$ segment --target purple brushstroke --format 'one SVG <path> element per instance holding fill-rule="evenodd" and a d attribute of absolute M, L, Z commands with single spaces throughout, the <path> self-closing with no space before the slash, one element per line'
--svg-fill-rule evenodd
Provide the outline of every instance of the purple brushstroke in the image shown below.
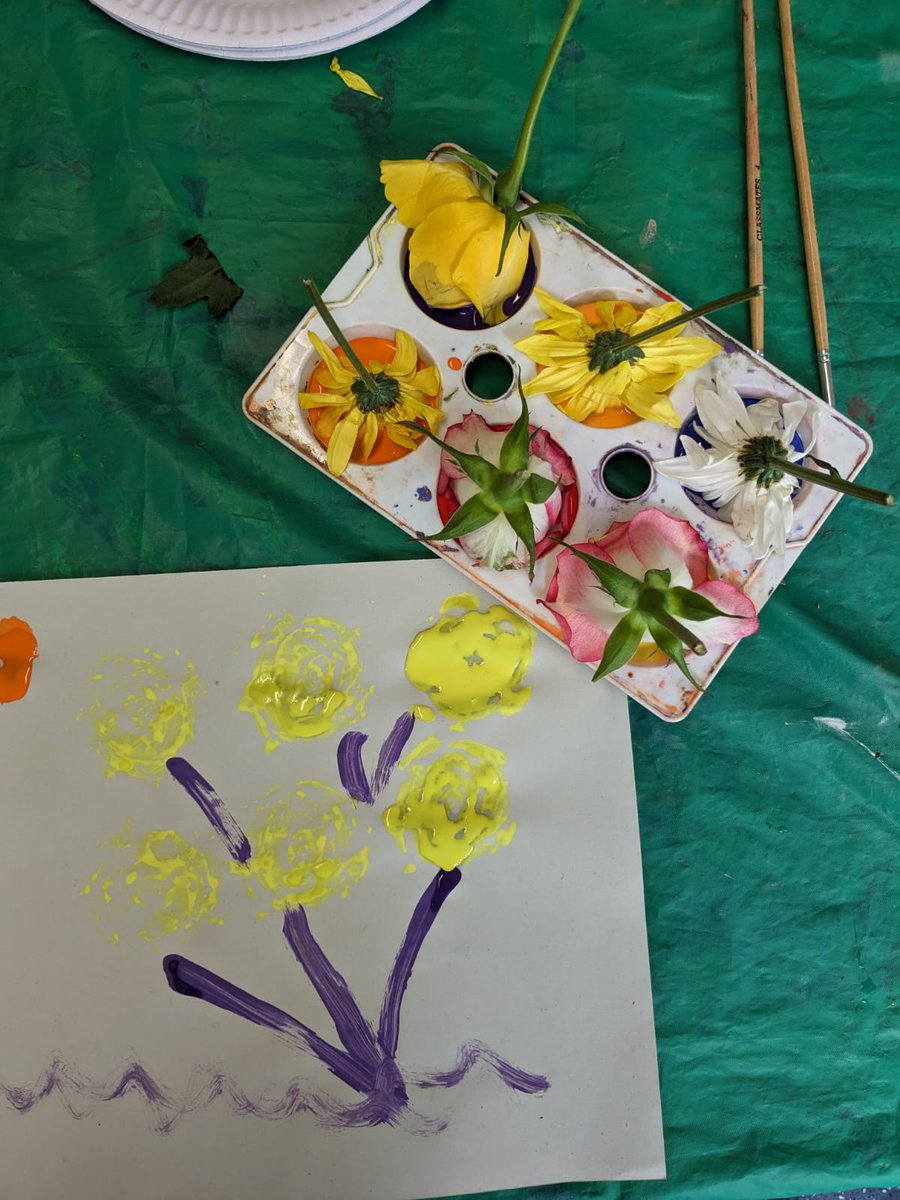
<path fill-rule="evenodd" d="M 341 782 L 348 795 L 357 803 L 371 805 L 387 784 L 415 725 L 415 717 L 407 711 L 398 718 L 381 747 L 371 785 L 362 760 L 362 748 L 369 738 L 360 731 L 350 731 L 341 738 L 337 750 L 337 765 Z"/>
<path fill-rule="evenodd" d="M 348 795 L 357 803 L 371 805 L 375 802 L 362 760 L 362 747 L 368 739 L 367 735 L 357 731 L 350 731 L 341 738 L 337 750 L 337 763 L 340 780 Z"/>
<path fill-rule="evenodd" d="M 377 797 L 386 786 L 394 769 L 413 730 L 416 718 L 409 712 L 404 712 L 397 720 L 381 747 L 372 782 L 372 794 Z"/>
<path fill-rule="evenodd" d="M 378 1068 L 382 1059 L 373 1029 L 363 1016 L 344 978 L 333 966 L 312 934 L 306 914 L 302 907 L 292 907 L 285 910 L 283 928 L 285 939 L 316 991 L 333 1021 L 339 1038 L 349 1054 L 357 1060 L 368 1064 L 373 1070 Z"/>
<path fill-rule="evenodd" d="M 295 1047 L 311 1052 L 335 1075 L 354 1090 L 365 1093 L 371 1092 L 375 1083 L 375 1071 L 324 1040 L 312 1030 L 283 1011 L 255 997 L 195 963 L 178 955 L 167 955 L 162 962 L 170 987 L 180 994 L 202 1000 L 271 1030 Z"/>
<path fill-rule="evenodd" d="M 405 937 L 393 965 L 387 984 L 379 1022 L 379 1041 L 386 1055 L 392 1058 L 396 1055 L 399 1037 L 399 1017 L 403 996 L 410 979 L 415 962 L 424 940 L 444 902 L 462 878 L 460 870 L 455 868 L 451 871 L 439 870 L 419 900 L 410 920 Z"/>
<path fill-rule="evenodd" d="M 528 1094 L 540 1094 L 549 1089 L 549 1081 L 545 1076 L 526 1072 L 515 1067 L 482 1042 L 474 1040 L 464 1044 L 459 1051 L 456 1065 L 450 1071 L 413 1076 L 411 1082 L 424 1089 L 456 1087 L 474 1066 L 481 1062 L 486 1063 L 511 1089 Z"/>
<path fill-rule="evenodd" d="M 251 855 L 251 847 L 248 839 L 210 783 L 184 758 L 174 757 L 167 760 L 166 765 L 171 775 L 196 802 L 235 860 L 245 864 Z"/>
<path fill-rule="evenodd" d="M 32 1086 L 9 1085 L 0 1080 L 0 1097 L 19 1113 L 28 1113 L 55 1093 L 72 1118 L 79 1120 L 92 1116 L 97 1106 L 133 1093 L 143 1101 L 149 1113 L 151 1127 L 161 1135 L 169 1134 L 183 1117 L 201 1112 L 221 1097 L 234 1114 L 271 1120 L 284 1120 L 302 1112 L 309 1113 L 327 1127 L 342 1128 L 371 1124 L 366 1118 L 372 1107 L 369 1097 L 357 1104 L 345 1105 L 311 1091 L 301 1078 L 291 1079 L 280 1096 L 272 1096 L 268 1089 L 264 1095 L 252 1097 L 226 1073 L 207 1065 L 194 1065 L 183 1092 L 162 1088 L 139 1062 L 130 1063 L 109 1082 L 98 1082 L 82 1074 L 60 1057 L 54 1057 Z M 427 1118 L 409 1109 L 397 1114 L 392 1123 L 417 1136 L 440 1132 L 448 1125 L 445 1118 Z"/>

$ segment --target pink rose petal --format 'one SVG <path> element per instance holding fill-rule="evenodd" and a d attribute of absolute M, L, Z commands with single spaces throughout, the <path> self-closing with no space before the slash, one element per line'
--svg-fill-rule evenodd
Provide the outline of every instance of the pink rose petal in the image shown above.
<path fill-rule="evenodd" d="M 758 631 L 759 623 L 753 602 L 736 587 L 722 580 L 710 580 L 693 589 L 699 595 L 704 596 L 730 617 L 714 617 L 705 621 L 682 621 L 705 643 L 729 645 Z"/>

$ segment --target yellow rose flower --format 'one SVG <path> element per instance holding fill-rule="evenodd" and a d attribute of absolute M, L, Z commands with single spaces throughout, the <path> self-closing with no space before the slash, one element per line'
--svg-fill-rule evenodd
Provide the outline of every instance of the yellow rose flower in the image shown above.
<path fill-rule="evenodd" d="M 506 220 L 503 212 L 483 198 L 468 169 L 462 162 L 432 162 L 424 160 L 382 161 L 381 178 L 387 199 L 398 208 L 398 220 L 413 231 L 409 244 L 409 281 L 429 305 L 436 307 L 455 307 L 473 303 L 488 325 L 504 321 L 503 303 L 518 290 L 528 262 L 530 233 L 519 224 L 511 237 L 498 272 Z"/>
<path fill-rule="evenodd" d="M 579 220 L 575 214 L 557 204 L 537 203 L 518 209 L 522 180 L 535 124 L 550 77 L 582 0 L 569 0 L 533 93 L 520 130 L 512 166 L 497 176 L 481 161 L 462 151 L 449 152 L 462 161 L 401 160 L 381 162 L 381 178 L 387 199 L 397 208 L 399 222 L 413 231 L 409 241 L 409 276 L 411 285 L 432 308 L 452 308 L 473 304 L 486 324 L 494 326 L 506 318 L 502 305 L 519 290 L 529 259 L 530 233 L 522 224 L 523 216 L 548 211 Z"/>

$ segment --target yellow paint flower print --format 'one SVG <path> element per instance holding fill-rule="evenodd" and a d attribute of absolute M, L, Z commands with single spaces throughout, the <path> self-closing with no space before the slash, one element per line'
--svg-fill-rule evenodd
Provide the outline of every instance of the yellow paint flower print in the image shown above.
<path fill-rule="evenodd" d="M 651 330 L 677 319 L 684 311 L 676 301 L 640 310 L 626 301 L 598 301 L 593 305 L 597 320 L 589 320 L 583 313 L 537 288 L 535 294 L 548 317 L 535 324 L 535 334 L 514 344 L 543 369 L 523 387 L 526 395 L 544 394 L 572 419 L 581 422 L 612 409 L 626 409 L 636 416 L 679 428 L 681 421 L 667 394 L 686 373 L 704 364 L 717 354 L 721 347 L 709 338 L 683 336 L 684 323 L 653 334 Z"/>
<path fill-rule="evenodd" d="M 381 432 L 397 446 L 412 450 L 422 438 L 404 426 L 403 422 L 423 422 L 433 433 L 444 415 L 431 401 L 440 393 L 440 375 L 436 366 L 420 367 L 416 344 L 406 332 L 398 330 L 395 336 L 395 349 L 391 362 L 372 359 L 366 364 L 371 382 L 366 380 L 346 354 L 328 347 L 313 333 L 309 333 L 310 341 L 322 360 L 323 368 L 316 376 L 322 392 L 301 392 L 299 398 L 302 409 L 319 411 L 315 426 L 316 434 L 327 447 L 327 467 L 334 476 L 342 474 L 358 447 L 362 462 L 368 461 Z"/>

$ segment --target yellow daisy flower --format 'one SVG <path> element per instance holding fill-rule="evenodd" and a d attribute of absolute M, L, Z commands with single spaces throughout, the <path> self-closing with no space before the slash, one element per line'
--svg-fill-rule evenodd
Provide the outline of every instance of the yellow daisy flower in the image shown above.
<path fill-rule="evenodd" d="M 358 444 L 364 461 L 368 459 L 382 430 L 395 445 L 411 450 L 422 440 L 402 423 L 422 421 L 433 433 L 444 416 L 442 411 L 428 402 L 440 392 L 440 374 L 435 366 L 420 369 L 417 348 L 409 334 L 399 329 L 395 336 L 396 350 L 392 361 L 385 362 L 373 359 L 362 365 L 369 379 L 346 356 L 341 357 L 310 331 L 309 338 L 325 367 L 316 376 L 324 391 L 299 393 L 301 409 L 325 409 L 315 424 L 316 433 L 327 446 L 327 464 L 330 474 L 339 475 L 345 470 Z"/>
<path fill-rule="evenodd" d="M 681 421 L 666 393 L 688 372 L 711 360 L 722 348 L 709 338 L 681 336 L 686 322 L 671 325 L 684 311 L 675 301 L 641 310 L 626 301 L 596 301 L 596 322 L 539 288 L 534 291 L 548 318 L 535 323 L 535 333 L 514 345 L 544 369 L 523 387 L 526 395 L 543 394 L 571 418 L 580 422 L 611 409 L 626 409 L 639 417 L 679 428 Z M 666 325 L 657 335 L 650 332 L 656 327 Z"/>

